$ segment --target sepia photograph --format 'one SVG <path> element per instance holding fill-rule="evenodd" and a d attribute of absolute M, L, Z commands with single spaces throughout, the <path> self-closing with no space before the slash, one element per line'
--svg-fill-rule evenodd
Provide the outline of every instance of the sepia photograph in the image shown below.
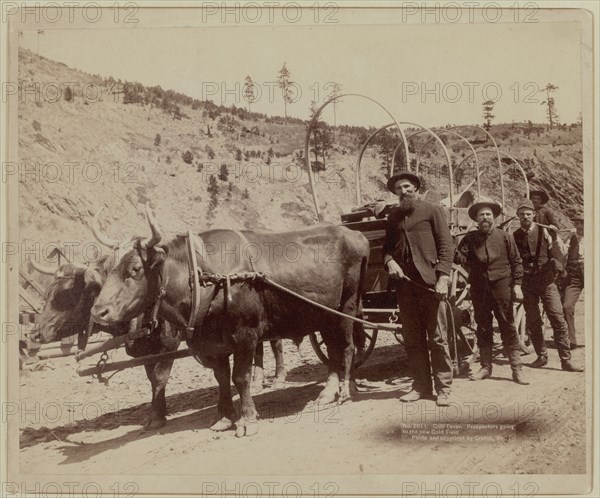
<path fill-rule="evenodd" d="M 598 4 L 591 2 L 1 2 L 2 15 L 2 343 L 2 496 L 200 496 L 578 496 L 598 492 L 598 368 L 597 131 Z"/>

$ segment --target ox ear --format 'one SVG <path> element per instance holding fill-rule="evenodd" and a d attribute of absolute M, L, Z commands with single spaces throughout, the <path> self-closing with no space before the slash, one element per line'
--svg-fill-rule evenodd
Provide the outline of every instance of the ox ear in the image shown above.
<path fill-rule="evenodd" d="M 164 248 L 157 246 L 151 247 L 151 256 L 149 256 L 149 261 L 150 269 L 156 268 L 162 265 L 166 258 L 166 254 Z"/>
<path fill-rule="evenodd" d="M 84 273 L 84 280 L 86 289 L 91 285 L 95 285 L 102 286 L 102 278 L 97 270 L 91 268 L 87 268 Z"/>

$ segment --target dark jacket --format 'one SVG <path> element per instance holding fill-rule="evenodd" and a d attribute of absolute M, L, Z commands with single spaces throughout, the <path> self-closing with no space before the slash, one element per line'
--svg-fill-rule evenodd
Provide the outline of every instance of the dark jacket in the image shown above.
<path fill-rule="evenodd" d="M 573 234 L 569 239 L 569 243 L 565 268 L 566 271 L 569 276 L 581 279 L 583 279 L 584 269 L 584 265 L 583 261 L 580 261 L 579 250 L 579 246 L 580 242 L 579 238 L 577 234 Z"/>
<path fill-rule="evenodd" d="M 459 244 L 455 258 L 455 262 L 463 264 L 469 271 L 469 280 L 473 285 L 485 281 L 495 282 L 510 277 L 513 285 L 522 285 L 523 271 L 522 261 L 514 239 L 510 234 L 498 228 L 493 228 L 490 233 L 483 233 L 478 230 L 467 233 Z"/>
<path fill-rule="evenodd" d="M 388 216 L 386 228 L 386 241 L 383 248 L 384 262 L 385 264 L 391 257 L 406 271 L 406 261 L 404 255 L 408 254 L 422 279 L 426 284 L 434 285 L 439 274 L 451 275 L 454 247 L 447 220 L 442 207 L 420 199 L 415 199 L 415 210 L 407 216 L 403 215 L 398 207 L 393 209 Z M 410 252 L 406 252 L 406 243 Z"/>

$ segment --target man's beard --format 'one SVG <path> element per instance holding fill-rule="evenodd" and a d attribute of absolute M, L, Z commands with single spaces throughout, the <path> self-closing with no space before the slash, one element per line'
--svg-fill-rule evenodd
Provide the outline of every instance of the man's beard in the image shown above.
<path fill-rule="evenodd" d="M 407 214 L 413 212 L 415 208 L 415 201 L 414 197 L 410 196 L 406 196 L 402 198 L 400 198 L 400 202 L 399 206 L 400 212 Z"/>
<path fill-rule="evenodd" d="M 479 224 L 479 230 L 483 232 L 488 232 L 490 231 L 492 227 L 492 223 L 488 221 L 481 221 Z"/>

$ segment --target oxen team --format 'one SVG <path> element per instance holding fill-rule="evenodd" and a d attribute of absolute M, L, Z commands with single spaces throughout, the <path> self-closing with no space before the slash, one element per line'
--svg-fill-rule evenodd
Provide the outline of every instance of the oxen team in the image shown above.
<path fill-rule="evenodd" d="M 320 405 L 350 399 L 355 347 L 365 345 L 361 323 L 330 313 L 327 308 L 360 318 L 362 288 L 369 256 L 369 243 L 361 233 L 334 225 L 321 225 L 301 230 L 280 233 L 247 231 L 213 230 L 192 236 L 196 247 L 237 248 L 237 254 L 233 256 L 225 251 L 198 251 L 196 258 L 203 275 L 267 274 L 271 280 L 296 294 L 288 294 L 260 278 L 250 278 L 225 285 L 203 282 L 199 289 L 201 306 L 193 328 L 186 331 L 192 308 L 187 237 L 181 236 L 164 242 L 155 221 L 148 215 L 152 235 L 148 240 L 136 239 L 133 248 L 117 260 L 108 256 L 92 267 L 61 265 L 47 291 L 45 307 L 38 323 L 37 336 L 44 343 L 87 330 L 86 339 L 96 326 L 115 335 L 126 333 L 147 319 L 155 307 L 159 288 L 164 288 L 164 296 L 158 307 L 158 326 L 149 334 L 126 345 L 126 353 L 136 357 L 176 350 L 185 339 L 195 358 L 213 370 L 219 386 L 218 417 L 211 429 L 218 431 L 235 429 L 237 436 L 251 435 L 257 432 L 257 414 L 251 394 L 252 365 L 256 355 L 261 363 L 262 341 L 271 341 L 276 358 L 277 381 L 285 376 L 280 339 L 287 338 L 299 343 L 305 335 L 319 331 L 326 345 L 329 357 L 327 382 L 317 401 Z M 174 360 L 164 359 L 145 366 L 152 388 L 152 405 L 145 427 L 154 428 L 164 425 L 166 413 L 165 387 Z M 231 380 L 241 397 L 241 413 L 236 415 L 232 399 Z M 247 257 L 249 247 L 262 257 Z M 84 349 L 86 340 L 80 340 L 79 347 Z M 233 371 L 228 360 L 232 354 Z M 340 371 L 344 376 L 340 387 Z"/>

